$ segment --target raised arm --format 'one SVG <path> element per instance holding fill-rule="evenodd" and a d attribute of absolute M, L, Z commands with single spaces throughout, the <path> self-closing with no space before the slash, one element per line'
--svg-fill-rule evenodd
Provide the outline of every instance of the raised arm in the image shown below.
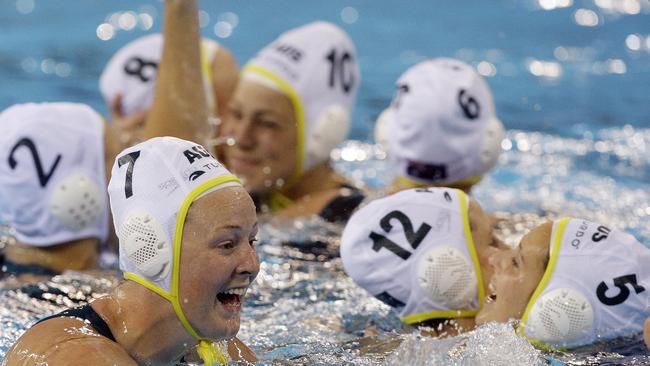
<path fill-rule="evenodd" d="M 204 144 L 209 136 L 209 127 L 207 122 L 208 112 L 203 83 L 200 59 L 200 37 L 198 23 L 198 9 L 196 0 L 165 0 L 164 35 L 164 42 L 162 59 L 160 65 L 153 106 L 148 116 L 145 131 L 145 139 L 160 136 L 173 136 L 198 142 Z"/>

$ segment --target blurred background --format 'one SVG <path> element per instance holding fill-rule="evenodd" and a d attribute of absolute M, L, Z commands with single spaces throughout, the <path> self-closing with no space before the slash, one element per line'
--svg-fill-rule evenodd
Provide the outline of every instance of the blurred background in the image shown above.
<path fill-rule="evenodd" d="M 202 34 L 229 47 L 242 65 L 258 50 L 285 30 L 318 19 L 330 21 L 342 26 L 356 42 L 363 77 L 351 137 L 363 140 L 370 138 L 374 120 L 390 101 L 395 80 L 408 67 L 425 58 L 445 56 L 459 58 L 475 66 L 492 87 L 499 115 L 508 128 L 545 131 L 565 136 L 581 136 L 585 131 L 626 124 L 637 127 L 650 126 L 650 0 L 516 0 L 471 1 L 340 1 L 299 3 L 288 0 L 258 1 L 225 1 L 205 0 L 200 2 Z M 133 39 L 148 33 L 160 31 L 162 26 L 162 1 L 90 0 L 67 2 L 47 0 L 0 0 L 0 109 L 15 103 L 35 101 L 72 101 L 88 103 L 105 114 L 106 109 L 98 91 L 98 78 L 109 57 L 120 47 Z"/>

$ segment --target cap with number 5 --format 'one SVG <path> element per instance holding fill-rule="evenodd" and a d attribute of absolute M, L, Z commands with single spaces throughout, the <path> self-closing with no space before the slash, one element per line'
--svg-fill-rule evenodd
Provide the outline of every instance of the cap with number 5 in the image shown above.
<path fill-rule="evenodd" d="M 389 154 L 397 169 L 397 175 L 412 186 L 423 184 L 470 186 L 480 181 L 481 177 L 495 165 L 501 150 L 501 142 L 504 135 L 503 126 L 496 116 L 494 102 L 487 82 L 470 66 L 456 59 L 439 58 L 421 62 L 407 70 L 397 81 L 395 95 L 391 106 L 380 115 L 375 130 L 375 141 L 387 143 Z"/>
<path fill-rule="evenodd" d="M 106 240 L 108 233 L 108 220 L 105 190 L 104 133 L 104 123 L 100 115 L 90 107 L 82 104 L 65 103 L 16 104 L 0 113 L 0 207 L 1 219 L 16 229 L 16 238 L 24 244 L 41 247 L 62 244 L 75 240 L 89 238 Z"/>
<path fill-rule="evenodd" d="M 639 242 L 630 234 L 591 221 L 566 217 L 554 223 L 550 237 L 550 257 L 546 269 L 523 314 L 519 331 L 535 344 L 546 347 L 573 348 L 602 340 L 640 333 L 645 319 L 650 316 L 650 249 Z"/>
<path fill-rule="evenodd" d="M 293 106 L 298 126 L 298 155 L 293 179 L 318 163 L 327 160 L 332 149 L 348 135 L 350 117 L 361 79 L 355 47 L 348 35 L 339 27 L 331 23 L 318 21 L 296 28 L 286 32 L 259 52 L 246 66 L 243 71 L 243 79 L 255 81 L 280 91 L 288 96 Z"/>
<path fill-rule="evenodd" d="M 470 228 L 468 211 L 469 197 L 460 190 L 445 188 L 427 188 L 406 190 L 372 202 L 362 208 L 353 215 L 346 226 L 341 239 L 341 256 L 346 273 L 360 286 L 382 301 L 395 308 L 400 314 L 402 321 L 410 324 L 438 318 L 472 317 L 479 311 L 484 292 L 481 272 Z"/>

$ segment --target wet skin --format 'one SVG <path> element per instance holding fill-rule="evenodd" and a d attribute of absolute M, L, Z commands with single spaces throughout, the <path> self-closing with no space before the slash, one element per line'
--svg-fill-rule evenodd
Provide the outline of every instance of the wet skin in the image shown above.
<path fill-rule="evenodd" d="M 255 193 L 265 193 L 277 188 L 287 181 L 292 175 L 296 168 L 297 146 L 297 134 L 296 119 L 293 107 L 288 97 L 278 91 L 243 78 L 239 83 L 231 99 L 230 108 L 222 126 L 221 135 L 234 137 L 236 142 L 233 146 L 224 148 L 223 154 L 227 167 L 244 180 L 244 184 L 249 191 Z"/>
<path fill-rule="evenodd" d="M 220 293 L 233 289 L 244 291 L 252 282 L 259 271 L 259 260 L 253 244 L 257 233 L 257 219 L 253 202 L 247 192 L 241 187 L 220 189 L 194 202 L 189 210 L 184 229 L 179 292 L 183 309 L 188 319 L 200 335 L 213 339 L 221 339 L 233 337 L 239 330 L 242 297 L 238 296 L 230 296 L 226 302 L 220 300 L 224 296 L 216 297 Z"/>
<path fill-rule="evenodd" d="M 494 273 L 487 289 L 486 297 L 483 308 L 476 317 L 477 325 L 492 321 L 501 322 L 506 322 L 512 319 L 520 319 L 533 293 L 541 280 L 547 265 L 549 257 L 549 246 L 552 227 L 552 223 L 548 222 L 537 227 L 523 237 L 518 248 L 502 251 L 493 256 L 490 262 Z"/>

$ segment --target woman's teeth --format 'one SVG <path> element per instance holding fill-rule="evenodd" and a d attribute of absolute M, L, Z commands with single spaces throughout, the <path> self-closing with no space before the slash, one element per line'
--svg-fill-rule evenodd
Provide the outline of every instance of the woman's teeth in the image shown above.
<path fill-rule="evenodd" d="M 233 289 L 229 289 L 229 290 L 222 292 L 226 294 L 233 295 L 243 296 L 246 294 L 247 290 L 247 288 L 235 288 Z"/>

